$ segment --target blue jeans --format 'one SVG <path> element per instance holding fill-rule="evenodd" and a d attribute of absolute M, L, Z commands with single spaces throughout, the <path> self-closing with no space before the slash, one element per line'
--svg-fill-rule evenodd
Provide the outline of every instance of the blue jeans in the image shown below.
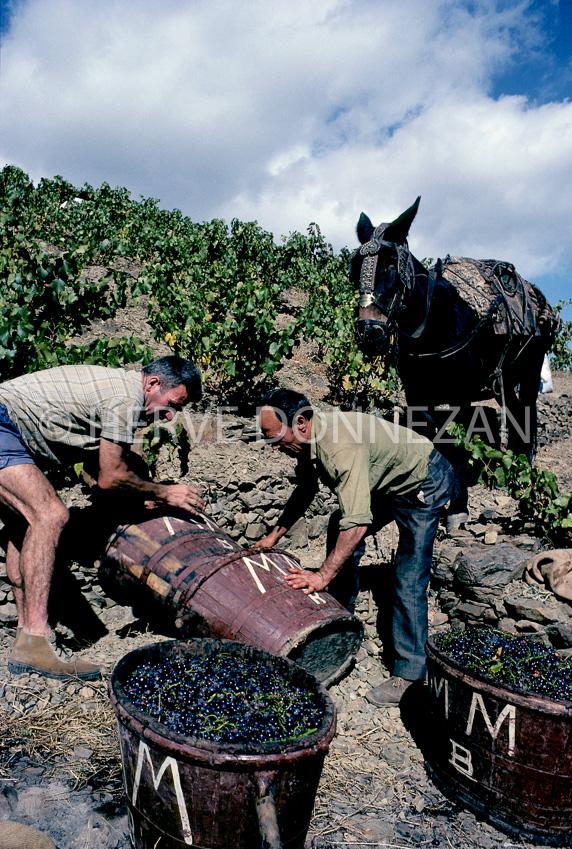
<path fill-rule="evenodd" d="M 453 469 L 446 459 L 434 448 L 429 459 L 427 477 L 417 490 L 405 496 L 378 498 L 372 495 L 372 509 L 374 521 L 370 532 L 375 532 L 394 518 L 399 530 L 399 541 L 392 569 L 392 616 L 391 639 L 392 674 L 411 680 L 423 679 L 426 672 L 425 645 L 428 634 L 428 610 L 427 589 L 429 584 L 434 542 L 441 514 L 451 496 L 453 484 Z M 364 550 L 363 543 L 328 588 L 331 593 L 351 610 L 358 590 L 358 564 Z M 336 540 L 339 511 L 332 516 L 328 530 L 328 548 Z"/>

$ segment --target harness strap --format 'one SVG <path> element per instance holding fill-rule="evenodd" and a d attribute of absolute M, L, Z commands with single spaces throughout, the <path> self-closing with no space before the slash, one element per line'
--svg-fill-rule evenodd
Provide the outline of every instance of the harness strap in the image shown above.
<path fill-rule="evenodd" d="M 440 265 L 437 269 L 430 269 L 428 273 L 428 279 L 427 294 L 425 315 L 417 330 L 412 333 L 408 338 L 415 339 L 420 337 L 425 330 L 428 318 L 437 275 L 440 271 Z"/>
<path fill-rule="evenodd" d="M 435 357 L 444 358 L 454 355 L 464 349 L 478 333 L 484 324 L 494 321 L 494 316 L 498 308 L 503 301 L 502 295 L 498 295 L 489 308 L 487 313 L 470 332 L 465 339 L 448 349 L 440 351 L 421 353 L 416 353 L 414 356 L 421 358 Z"/>
<path fill-rule="evenodd" d="M 505 395 L 503 369 L 504 362 L 508 351 L 511 339 L 510 338 L 505 346 L 501 355 L 495 371 L 492 376 L 493 377 L 492 386 L 494 392 L 500 396 L 500 410 L 501 414 L 500 421 L 500 449 L 505 452 L 508 447 L 508 441 L 509 437 L 507 412 Z"/>
<path fill-rule="evenodd" d="M 373 294 L 375 286 L 375 278 L 378 260 L 378 254 L 373 255 L 367 255 L 363 258 L 360 274 L 359 291 L 360 289 L 360 307 L 365 307 L 375 303 L 375 299 Z"/>

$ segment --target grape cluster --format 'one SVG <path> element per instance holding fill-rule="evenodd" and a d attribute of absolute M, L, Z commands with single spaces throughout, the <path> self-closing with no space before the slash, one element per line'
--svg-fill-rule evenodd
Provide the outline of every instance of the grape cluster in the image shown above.
<path fill-rule="evenodd" d="M 309 735 L 318 729 L 325 714 L 325 702 L 319 691 L 296 685 L 285 676 L 267 666 L 262 660 L 242 658 L 222 652 L 212 657 L 166 657 L 156 662 L 144 662 L 126 676 L 124 690 L 135 707 L 177 733 L 219 743 L 252 744 L 295 739 Z"/>
<path fill-rule="evenodd" d="M 434 637 L 435 646 L 447 657 L 460 666 L 499 683 L 510 685 L 523 692 L 560 700 L 572 700 L 572 659 L 562 657 L 550 646 L 531 636 L 514 636 L 492 628 L 468 628 L 463 631 L 454 629 Z"/>

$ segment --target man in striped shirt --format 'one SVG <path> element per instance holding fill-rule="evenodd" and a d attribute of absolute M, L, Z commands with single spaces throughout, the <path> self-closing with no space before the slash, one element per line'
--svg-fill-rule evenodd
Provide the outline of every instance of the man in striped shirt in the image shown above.
<path fill-rule="evenodd" d="M 6 554 L 7 576 L 13 587 L 18 614 L 18 630 L 8 665 L 11 672 L 36 672 L 54 678 L 77 677 L 90 680 L 99 676 L 98 667 L 72 655 L 58 645 L 48 621 L 48 599 L 58 541 L 68 518 L 68 511 L 43 473 L 52 466 L 68 466 L 91 455 L 98 458 L 97 484 L 103 490 L 127 490 L 141 494 L 147 505 L 162 504 L 193 511 L 204 507 L 204 502 L 198 490 L 186 484 L 158 484 L 140 477 L 130 469 L 130 452 L 136 428 L 162 418 L 170 421 L 178 410 L 201 395 L 200 371 L 189 361 L 177 356 L 168 356 L 151 363 L 140 372 L 85 365 L 59 367 L 19 377 L 0 384 L 0 505 L 25 519 L 25 533 L 18 533 L 19 521 L 12 527 L 9 518 L 5 518 L 9 540 Z"/>

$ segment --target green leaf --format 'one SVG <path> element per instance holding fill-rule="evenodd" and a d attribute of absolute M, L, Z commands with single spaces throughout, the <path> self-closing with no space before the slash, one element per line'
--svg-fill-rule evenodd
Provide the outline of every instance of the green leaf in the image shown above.
<path fill-rule="evenodd" d="M 499 487 L 504 487 L 506 482 L 506 477 L 505 470 L 499 465 L 494 471 L 494 477 Z"/>

